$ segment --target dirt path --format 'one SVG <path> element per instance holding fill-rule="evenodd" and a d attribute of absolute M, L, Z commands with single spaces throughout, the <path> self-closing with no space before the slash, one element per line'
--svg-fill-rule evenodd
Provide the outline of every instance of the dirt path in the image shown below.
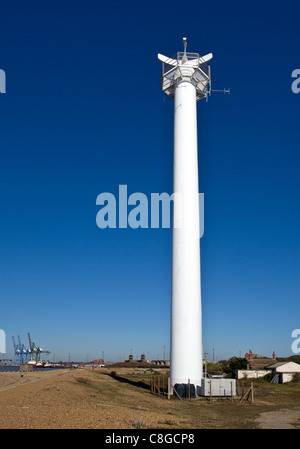
<path fill-rule="evenodd" d="M 9 372 L 2 372 L 0 376 L 0 391 L 2 391 L 10 389 L 24 385 L 28 383 L 36 382 L 42 380 L 58 376 L 64 374 L 70 370 L 52 370 L 54 371 L 42 372 L 31 373 Z"/>
<path fill-rule="evenodd" d="M 264 429 L 292 429 L 299 428 L 300 424 L 300 408 L 292 410 L 286 409 L 277 411 L 267 412 L 263 413 L 254 421 L 259 424 L 259 428 Z"/>

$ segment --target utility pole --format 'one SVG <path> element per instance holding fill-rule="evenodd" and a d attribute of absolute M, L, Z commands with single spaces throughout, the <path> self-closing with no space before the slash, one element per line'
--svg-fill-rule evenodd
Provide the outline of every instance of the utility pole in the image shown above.
<path fill-rule="evenodd" d="M 205 353 L 205 379 L 207 376 L 207 359 L 208 353 Z"/>

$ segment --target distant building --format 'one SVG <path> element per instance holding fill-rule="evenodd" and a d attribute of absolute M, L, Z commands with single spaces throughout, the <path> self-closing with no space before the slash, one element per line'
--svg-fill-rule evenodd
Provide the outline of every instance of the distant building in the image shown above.
<path fill-rule="evenodd" d="M 151 360 L 151 364 L 160 366 L 164 366 L 169 367 L 170 365 L 170 360 Z"/>
<path fill-rule="evenodd" d="M 126 363 L 149 363 L 146 359 L 145 354 L 142 354 L 140 359 L 138 360 L 134 360 L 133 355 L 129 355 L 129 356 L 128 360 L 125 360 Z"/>
<path fill-rule="evenodd" d="M 246 352 L 245 357 L 247 360 L 251 360 L 259 358 L 267 358 L 265 357 L 264 357 L 258 354 L 253 354 L 251 349 L 250 348 L 249 353 L 247 353 Z M 272 355 L 272 359 L 276 359 L 275 351 L 273 351 Z"/>
<path fill-rule="evenodd" d="M 246 353 L 245 356 L 246 360 L 253 360 L 253 358 L 261 358 L 261 356 L 257 354 L 253 354 L 251 349 L 250 348 L 249 353 Z"/>
<path fill-rule="evenodd" d="M 264 357 L 258 354 L 253 354 L 251 349 L 248 351 L 250 352 L 245 354 L 245 357 L 248 362 L 247 369 L 254 370 L 254 369 L 258 370 L 262 370 L 266 367 L 275 362 L 276 362 L 276 358 L 275 351 L 273 351 L 272 356 L 272 358 Z"/>
<path fill-rule="evenodd" d="M 269 370 L 273 371 L 275 375 L 278 374 L 278 378 L 279 383 L 290 382 L 293 378 L 296 373 L 300 373 L 300 364 L 290 361 L 292 362 L 282 362 L 276 363 L 268 367 L 268 371 Z"/>
<path fill-rule="evenodd" d="M 235 370 L 235 377 L 236 379 L 249 378 L 254 379 L 266 376 L 270 372 L 266 369 L 264 370 L 250 369 L 252 370 L 249 369 L 245 370 Z"/>
<path fill-rule="evenodd" d="M 95 361 L 91 362 L 92 364 L 97 365 L 104 365 L 104 359 L 100 358 L 102 359 L 93 360 Z"/>
<path fill-rule="evenodd" d="M 82 367 L 103 367 L 105 366 L 104 359 L 96 359 L 96 360 L 88 362 L 81 362 L 79 365 Z"/>

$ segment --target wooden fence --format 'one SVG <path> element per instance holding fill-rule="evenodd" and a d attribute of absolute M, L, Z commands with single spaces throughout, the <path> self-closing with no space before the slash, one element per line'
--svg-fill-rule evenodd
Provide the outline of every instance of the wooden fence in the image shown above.
<path fill-rule="evenodd" d="M 151 394 L 152 394 L 164 397 L 171 398 L 171 387 L 173 391 L 173 395 L 177 397 L 180 401 L 182 399 L 179 395 L 174 387 L 170 382 L 170 378 L 165 375 L 151 375 L 150 380 L 150 390 Z M 251 385 L 247 387 L 241 382 L 237 387 L 237 396 L 233 396 L 232 384 L 231 387 L 231 394 L 228 398 L 232 401 L 240 396 L 239 402 L 250 401 L 254 404 L 254 386 L 252 381 Z M 190 388 L 190 383 L 188 380 L 188 399 L 191 399 Z M 210 393 L 209 397 L 212 401 L 211 383 L 210 386 Z"/>
<path fill-rule="evenodd" d="M 151 375 L 150 380 L 150 390 L 151 394 L 159 395 L 168 396 L 168 400 L 170 397 L 170 378 L 164 375 Z"/>
<path fill-rule="evenodd" d="M 150 378 L 150 390 L 151 394 L 154 394 L 160 396 L 164 396 L 168 398 L 169 400 L 171 397 L 171 387 L 173 391 L 173 395 L 177 397 L 180 401 L 182 399 L 170 381 L 170 377 L 168 377 L 164 375 L 152 375 Z M 188 379 L 188 393 L 189 399 L 191 399 L 190 388 L 190 382 Z"/>

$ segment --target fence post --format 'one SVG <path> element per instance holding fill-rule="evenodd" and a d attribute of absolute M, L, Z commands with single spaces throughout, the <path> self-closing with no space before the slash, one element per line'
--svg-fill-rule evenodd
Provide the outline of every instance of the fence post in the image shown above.
<path fill-rule="evenodd" d="M 181 400 L 181 398 L 172 384 L 171 385 L 173 389 L 173 394 L 175 391 L 175 393 L 180 400 Z"/>
<path fill-rule="evenodd" d="M 170 400 L 170 377 L 168 377 L 168 400 Z"/>

